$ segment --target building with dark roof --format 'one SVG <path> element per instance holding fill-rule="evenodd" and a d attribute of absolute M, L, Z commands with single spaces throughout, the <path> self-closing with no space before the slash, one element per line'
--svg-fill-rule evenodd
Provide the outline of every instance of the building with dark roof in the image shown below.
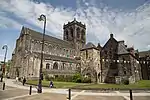
<path fill-rule="evenodd" d="M 141 79 L 141 70 L 140 66 L 135 62 L 139 59 L 135 56 L 134 48 L 127 48 L 127 45 L 124 44 L 124 41 L 118 41 L 114 38 L 113 34 L 110 34 L 110 38 L 102 48 L 101 51 L 101 59 L 103 59 L 102 64 L 102 78 L 103 82 L 110 83 L 120 83 L 122 79 L 123 80 L 129 80 L 130 82 L 134 82 Z"/>
<path fill-rule="evenodd" d="M 146 51 L 139 52 L 139 58 L 141 67 L 141 71 L 142 75 L 141 74 L 142 78 L 142 79 L 146 80 L 150 80 L 150 50 Z"/>
<path fill-rule="evenodd" d="M 64 24 L 63 28 L 64 30 L 63 40 L 47 35 L 45 35 L 44 40 L 44 56 L 43 69 L 43 73 L 45 73 L 55 75 L 73 75 L 76 71 L 80 64 L 80 62 L 76 59 L 74 59 L 81 55 L 79 55 L 80 53 L 80 49 L 85 45 L 86 41 L 86 37 L 85 33 L 86 29 L 85 25 L 80 22 L 76 21 L 76 19 L 75 18 L 72 22 L 68 22 L 68 24 Z M 19 76 L 17 77 L 22 77 L 24 76 L 28 78 L 38 78 L 39 76 L 40 60 L 42 41 L 42 34 L 31 29 L 24 27 L 23 26 L 19 37 L 16 42 L 16 46 L 12 55 L 12 61 L 11 76 L 14 77 Z"/>
<path fill-rule="evenodd" d="M 44 47 L 44 51 L 43 72 L 44 73 L 51 75 L 54 77 L 60 75 L 72 75 L 76 73 L 76 72 L 80 72 L 83 76 L 91 78 L 92 83 L 93 82 L 118 83 L 125 79 L 131 81 L 129 82 L 134 82 L 141 79 L 141 68 L 137 62 L 138 60 L 139 62 L 138 54 L 138 53 L 133 47 L 129 48 L 124 43 L 124 41 L 118 41 L 114 38 L 113 34 L 110 34 L 110 38 L 103 47 L 99 44 L 96 47 L 93 43 L 89 42 L 86 45 L 86 26 L 80 22 L 76 21 L 76 19 L 75 19 L 71 22 L 69 22 L 63 26 L 64 33 L 63 34 L 63 39 L 59 39 L 48 35 L 45 35 Z M 23 26 L 19 37 L 16 41 L 16 46 L 12 55 L 12 66 L 10 70 L 10 76 L 14 78 L 18 76 L 18 77 L 22 77 L 24 76 L 28 78 L 37 78 L 39 77 L 39 73 L 41 57 L 42 38 L 42 34 L 31 29 L 24 27 Z M 142 55 L 142 53 L 139 54 L 140 55 Z"/>

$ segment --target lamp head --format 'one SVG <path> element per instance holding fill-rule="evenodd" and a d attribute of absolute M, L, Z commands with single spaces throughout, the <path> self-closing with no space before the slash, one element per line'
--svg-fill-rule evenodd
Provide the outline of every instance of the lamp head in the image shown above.
<path fill-rule="evenodd" d="M 40 21 L 42 21 L 42 18 L 40 17 L 37 19 Z"/>
<path fill-rule="evenodd" d="M 3 49 L 7 48 L 7 45 L 5 45 L 1 48 Z"/>
<path fill-rule="evenodd" d="M 39 18 L 37 19 L 40 21 L 42 21 L 46 20 L 46 16 L 42 14 L 41 14 Z"/>

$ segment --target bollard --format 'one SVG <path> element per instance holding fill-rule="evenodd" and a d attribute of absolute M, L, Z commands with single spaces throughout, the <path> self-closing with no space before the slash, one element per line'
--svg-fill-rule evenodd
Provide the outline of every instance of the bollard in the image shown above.
<path fill-rule="evenodd" d="M 32 86 L 30 86 L 29 95 L 31 95 L 32 91 Z"/>
<path fill-rule="evenodd" d="M 132 90 L 130 90 L 130 100 L 133 100 L 132 94 Z"/>
<path fill-rule="evenodd" d="M 3 90 L 5 90 L 5 83 L 3 83 Z"/>
<path fill-rule="evenodd" d="M 68 100 L 71 100 L 71 89 L 69 89 Z"/>

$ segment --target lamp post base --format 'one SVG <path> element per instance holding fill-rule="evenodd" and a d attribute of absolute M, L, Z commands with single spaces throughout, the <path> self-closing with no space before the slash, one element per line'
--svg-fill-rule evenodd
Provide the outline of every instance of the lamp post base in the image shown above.
<path fill-rule="evenodd" d="M 2 75 L 0 83 L 1 82 L 3 82 L 3 77 Z"/>

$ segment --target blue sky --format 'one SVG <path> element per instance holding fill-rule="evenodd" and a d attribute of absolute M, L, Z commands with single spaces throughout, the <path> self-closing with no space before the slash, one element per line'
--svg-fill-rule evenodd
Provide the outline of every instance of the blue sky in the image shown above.
<path fill-rule="evenodd" d="M 11 59 L 11 55 L 14 49 L 16 41 L 20 33 L 22 26 L 25 26 L 41 32 L 42 32 L 42 28 L 43 24 L 37 20 L 40 14 L 45 14 L 47 17 L 47 21 L 46 34 L 48 34 L 62 39 L 63 29 L 62 31 L 63 24 L 73 20 L 75 16 L 78 21 L 86 24 L 87 29 L 86 34 L 87 32 L 87 42 L 92 42 L 96 44 L 100 42 L 101 46 L 105 44 L 109 37 L 110 32 L 114 34 L 115 38 L 118 40 L 125 40 L 125 43 L 129 46 L 133 46 L 137 49 L 142 50 L 150 50 L 150 43 L 149 39 L 150 35 L 150 0 L 2 0 L 0 3 L 0 48 L 5 44 L 9 46 L 7 59 Z M 0 49 L 0 60 L 3 60 L 5 50 Z"/>

